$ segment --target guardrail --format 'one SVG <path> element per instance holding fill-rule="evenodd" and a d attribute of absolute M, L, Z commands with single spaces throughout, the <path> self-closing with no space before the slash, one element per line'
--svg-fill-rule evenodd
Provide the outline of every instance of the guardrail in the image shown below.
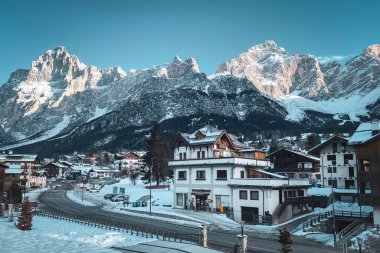
<path fill-rule="evenodd" d="M 141 226 L 133 225 L 120 222 L 108 222 L 104 220 L 96 219 L 84 218 L 79 216 L 63 214 L 62 213 L 39 211 L 34 211 L 34 215 L 44 217 L 75 223 L 86 226 L 98 228 L 106 230 L 111 230 L 147 238 L 154 238 L 160 240 L 167 241 L 171 241 L 185 243 L 191 243 L 200 244 L 201 236 L 200 238 L 200 233 L 196 234 L 192 233 L 179 233 L 176 231 L 170 231 L 163 229 L 153 229 Z"/>

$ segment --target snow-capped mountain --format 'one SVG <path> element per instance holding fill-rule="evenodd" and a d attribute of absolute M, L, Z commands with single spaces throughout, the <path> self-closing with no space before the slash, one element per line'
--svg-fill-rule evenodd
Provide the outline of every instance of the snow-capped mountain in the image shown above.
<path fill-rule="evenodd" d="M 375 103 L 378 98 L 379 56 L 378 46 L 372 46 L 343 66 L 336 62 L 320 64 L 314 55 L 290 55 L 271 40 L 250 49 L 228 62 L 220 65 L 215 74 L 209 77 L 200 71 L 196 61 L 192 58 L 183 60 L 176 56 L 171 63 L 160 65 L 149 69 L 124 71 L 119 67 L 101 69 L 81 63 L 77 57 L 69 54 L 64 47 L 49 50 L 33 62 L 30 70 L 17 70 L 12 73 L 7 83 L 0 87 L 0 112 L 3 116 L 0 120 L 0 149 L 6 149 L 40 142 L 32 148 L 54 147 L 69 151 L 76 149 L 88 149 L 110 145 L 118 145 L 125 141 L 140 143 L 135 137 L 145 133 L 154 121 L 159 121 L 167 125 L 167 131 L 186 131 L 197 122 L 201 125 L 210 120 L 217 124 L 236 129 L 241 132 L 264 131 L 276 129 L 285 130 L 290 127 L 305 128 L 341 124 L 351 118 L 331 115 L 337 113 L 345 113 L 356 119 L 357 110 L 362 114 L 378 110 L 379 102 Z M 339 111 L 339 106 L 334 108 L 332 101 L 346 109 L 347 98 L 366 99 L 364 103 L 357 103 L 349 109 L 353 113 Z"/>
<path fill-rule="evenodd" d="M 380 95 L 380 45 L 373 45 L 364 50 L 363 53 L 353 58 L 343 65 L 335 61 L 323 63 L 319 62 L 316 56 L 310 55 L 291 55 L 272 41 L 267 41 L 262 44 L 253 47 L 229 61 L 220 65 L 212 76 L 229 75 L 248 78 L 254 86 L 263 92 L 283 102 L 288 109 L 293 111 L 298 108 L 301 115 L 304 110 L 312 110 L 335 114 L 347 114 L 352 121 L 368 114 L 376 114 L 373 108 Z"/>

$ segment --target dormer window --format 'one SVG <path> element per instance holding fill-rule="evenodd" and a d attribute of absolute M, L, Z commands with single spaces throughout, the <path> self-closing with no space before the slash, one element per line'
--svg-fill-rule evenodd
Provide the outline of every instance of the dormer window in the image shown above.
<path fill-rule="evenodd" d="M 202 132 L 198 131 L 196 134 L 196 139 L 199 140 L 204 138 L 205 136 Z"/>

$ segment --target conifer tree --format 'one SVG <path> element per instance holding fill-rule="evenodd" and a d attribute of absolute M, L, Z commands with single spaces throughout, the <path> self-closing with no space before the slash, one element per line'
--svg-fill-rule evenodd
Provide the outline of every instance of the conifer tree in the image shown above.
<path fill-rule="evenodd" d="M 292 250 L 291 246 L 293 243 L 292 236 L 290 232 L 286 229 L 282 229 L 284 230 L 280 230 L 279 241 L 281 244 L 281 250 L 280 252 L 284 253 L 288 253 L 292 252 Z"/>
<path fill-rule="evenodd" d="M 32 230 L 32 223 L 33 211 L 28 198 L 26 198 L 26 199 L 22 206 L 22 212 L 18 219 L 18 226 L 17 224 L 18 229 L 23 230 Z"/>
<path fill-rule="evenodd" d="M 144 160 L 145 164 L 151 168 L 152 174 L 152 179 L 156 180 L 157 187 L 160 182 L 160 180 L 170 175 L 169 166 L 168 168 L 169 153 L 168 148 L 166 144 L 158 122 L 153 127 L 151 131 L 150 135 L 146 143 L 146 155 L 144 156 Z M 150 172 L 145 174 L 145 179 L 149 181 L 150 179 Z"/>

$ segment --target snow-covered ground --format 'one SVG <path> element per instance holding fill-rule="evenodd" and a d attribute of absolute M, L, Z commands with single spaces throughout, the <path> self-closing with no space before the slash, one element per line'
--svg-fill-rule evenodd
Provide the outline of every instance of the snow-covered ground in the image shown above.
<path fill-rule="evenodd" d="M 72 200 L 80 204 L 87 205 L 94 205 L 101 206 L 104 210 L 143 217 L 149 217 L 155 219 L 165 220 L 169 222 L 198 226 L 202 224 L 206 224 L 211 228 L 219 228 L 227 230 L 236 230 L 240 229 L 240 224 L 228 218 L 225 214 L 221 214 L 201 211 L 188 210 L 172 208 L 174 196 L 173 187 L 161 189 L 152 189 L 152 200 L 153 204 L 152 209 L 153 213 L 166 215 L 168 217 L 156 216 L 158 215 L 149 216 L 149 205 L 145 207 L 134 207 L 130 204 L 124 206 L 122 202 L 112 202 L 103 198 L 105 194 L 112 193 L 115 186 L 119 193 L 121 187 L 125 189 L 125 195 L 130 195 L 130 202 L 135 202 L 144 196 L 149 196 L 149 189 L 144 187 L 148 186 L 138 179 L 134 186 L 129 179 L 123 179 L 118 183 L 106 186 L 98 192 L 91 193 L 87 191 L 83 192 L 84 203 L 82 200 L 82 190 L 78 189 L 76 193 L 68 193 L 67 196 Z M 295 220 L 291 220 L 276 226 L 252 225 L 246 225 L 245 230 L 250 231 L 265 233 L 278 233 L 278 228 Z M 331 206 L 325 209 L 317 208 L 312 212 L 295 218 L 300 219 L 312 215 L 332 210 Z M 335 210 L 344 210 L 352 208 L 351 204 L 336 202 Z M 323 190 L 328 189 L 331 193 L 331 189 L 325 188 L 317 188 Z"/>
<path fill-rule="evenodd" d="M 140 237 L 126 233 L 106 230 L 68 222 L 68 221 L 59 220 L 43 217 L 33 216 L 33 230 L 29 231 L 22 231 L 17 229 L 13 223 L 9 223 L 6 219 L 0 219 L 0 252 L 10 252 L 14 253 L 19 252 L 58 252 L 62 253 L 69 252 L 102 252 L 100 253 L 116 252 L 108 248 L 114 246 L 127 246 L 155 240 L 148 238 Z"/>
<path fill-rule="evenodd" d="M 50 189 L 51 188 L 36 188 L 38 189 L 34 189 L 26 193 L 25 196 L 28 197 L 30 202 L 36 202 L 38 201 L 38 197 L 41 193 Z"/>
<path fill-rule="evenodd" d="M 349 249 L 355 251 L 359 251 L 359 244 L 361 244 L 362 249 L 366 252 L 379 252 L 373 250 L 379 250 L 380 242 L 380 232 L 376 229 L 368 229 L 351 239 L 349 243 Z"/>
<path fill-rule="evenodd" d="M 299 121 L 303 119 L 305 109 L 324 113 L 335 114 L 346 114 L 350 116 L 350 120 L 359 121 L 358 115 L 366 115 L 368 111 L 365 107 L 369 104 L 373 103 L 379 98 L 380 94 L 380 87 L 379 87 L 366 94 L 353 94 L 348 97 L 343 97 L 336 99 L 332 99 L 320 101 L 313 101 L 299 96 L 295 94 L 288 95 L 280 99 L 282 103 L 288 111 L 287 120 Z"/>

